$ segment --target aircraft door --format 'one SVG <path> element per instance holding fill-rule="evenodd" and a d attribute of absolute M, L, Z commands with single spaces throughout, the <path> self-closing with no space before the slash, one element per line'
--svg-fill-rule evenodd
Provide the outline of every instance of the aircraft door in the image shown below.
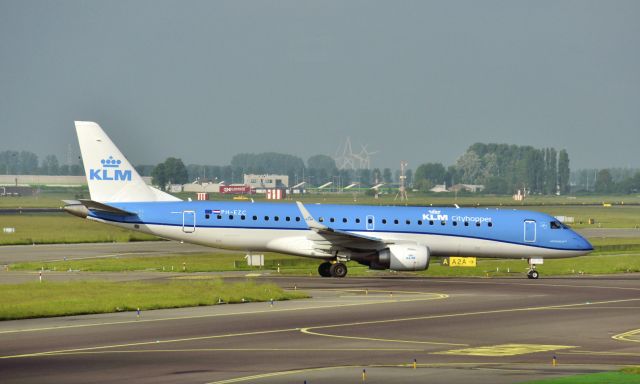
<path fill-rule="evenodd" d="M 187 233 L 191 233 L 195 231 L 195 221 L 196 223 L 195 215 L 195 211 L 183 211 L 183 224 L 182 228 L 183 232 Z"/>
<path fill-rule="evenodd" d="M 532 243 L 536 241 L 537 229 L 536 221 L 532 220 L 525 220 L 524 223 L 524 242 L 527 242 Z"/>
<path fill-rule="evenodd" d="M 373 215 L 367 215 L 366 218 L 366 230 L 373 231 L 375 227 L 375 219 Z"/>

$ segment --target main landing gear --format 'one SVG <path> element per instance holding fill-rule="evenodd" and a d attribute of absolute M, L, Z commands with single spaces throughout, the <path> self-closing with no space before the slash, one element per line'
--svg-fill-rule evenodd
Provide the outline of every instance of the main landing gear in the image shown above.
<path fill-rule="evenodd" d="M 539 275 L 539 272 L 534 269 L 532 269 L 528 271 L 527 276 L 530 279 L 538 279 Z"/>
<path fill-rule="evenodd" d="M 320 276 L 325 277 L 336 277 L 341 278 L 346 276 L 348 271 L 347 267 L 344 263 L 340 262 L 324 262 L 319 265 L 318 270 Z"/>

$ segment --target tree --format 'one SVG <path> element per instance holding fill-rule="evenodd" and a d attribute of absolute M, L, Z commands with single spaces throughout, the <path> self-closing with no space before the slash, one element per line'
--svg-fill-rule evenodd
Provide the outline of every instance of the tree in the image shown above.
<path fill-rule="evenodd" d="M 471 184 L 477 184 L 482 173 L 482 165 L 481 158 L 473 151 L 468 151 L 461 156 L 458 160 L 456 164 L 461 173 L 461 182 Z"/>
<path fill-rule="evenodd" d="M 43 161 L 42 164 L 42 173 L 48 175 L 58 175 L 59 173 L 59 163 L 57 157 L 54 155 L 47 155 Z"/>
<path fill-rule="evenodd" d="M 427 163 L 419 165 L 416 171 L 415 175 L 413 175 L 414 182 L 419 184 L 426 180 L 427 180 L 433 185 L 437 184 L 441 184 L 445 182 L 447 172 L 444 167 L 441 163 Z"/>
<path fill-rule="evenodd" d="M 188 180 L 188 173 L 186 167 L 180 158 L 169 157 L 164 162 L 157 165 L 152 172 L 152 179 L 153 184 L 157 185 L 164 190 L 167 184 L 185 184 Z"/>
<path fill-rule="evenodd" d="M 568 194 L 570 191 L 570 186 L 569 182 L 570 178 L 569 157 L 567 151 L 564 149 L 559 152 L 558 165 L 558 182 L 560 189 L 561 194 Z"/>
<path fill-rule="evenodd" d="M 151 174 L 152 176 L 152 183 L 157 186 L 162 190 L 166 190 L 167 181 L 166 172 L 164 163 L 159 163 L 153 170 Z"/>
<path fill-rule="evenodd" d="M 337 167 L 335 161 L 332 157 L 325 155 L 320 154 L 316 155 L 310 157 L 307 161 L 307 168 L 309 169 L 324 170 L 328 175 L 332 176 L 337 173 Z"/>
<path fill-rule="evenodd" d="M 170 184 L 183 184 L 188 182 L 188 173 L 186 168 L 184 164 L 181 159 L 172 157 L 168 157 L 164 162 L 165 168 L 165 173 L 167 180 Z"/>
<path fill-rule="evenodd" d="M 509 190 L 507 182 L 501 177 L 497 176 L 493 176 L 488 178 L 485 182 L 485 187 L 484 192 L 490 194 L 508 194 Z"/>
<path fill-rule="evenodd" d="M 598 171 L 595 184 L 595 191 L 598 193 L 610 193 L 613 189 L 613 183 L 610 171 L 607 169 L 603 169 Z"/>
<path fill-rule="evenodd" d="M 558 181 L 557 176 L 557 154 L 555 148 L 547 148 L 545 154 L 545 162 L 546 166 L 545 177 L 545 194 L 555 194 L 557 190 Z"/>
<path fill-rule="evenodd" d="M 382 176 L 383 178 L 383 182 L 387 184 L 391 184 L 392 182 L 392 173 L 390 168 L 384 168 Z"/>

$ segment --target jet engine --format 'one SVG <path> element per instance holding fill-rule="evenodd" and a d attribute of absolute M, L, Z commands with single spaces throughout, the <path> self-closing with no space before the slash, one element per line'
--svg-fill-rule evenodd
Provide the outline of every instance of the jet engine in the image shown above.
<path fill-rule="evenodd" d="M 378 252 L 377 256 L 370 262 L 369 267 L 372 269 L 389 269 L 399 271 L 415 271 L 428 269 L 429 265 L 430 254 L 429 250 L 425 245 L 411 244 L 394 244 Z"/>

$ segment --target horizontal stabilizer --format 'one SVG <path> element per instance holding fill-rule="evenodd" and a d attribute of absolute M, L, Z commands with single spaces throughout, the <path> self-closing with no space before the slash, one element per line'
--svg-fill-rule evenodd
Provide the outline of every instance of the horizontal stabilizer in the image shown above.
<path fill-rule="evenodd" d="M 136 216 L 137 213 L 130 212 L 113 206 L 91 200 L 87 200 L 81 199 L 80 202 L 86 207 L 90 210 L 100 211 L 124 216 Z"/>
<path fill-rule="evenodd" d="M 136 216 L 137 213 L 127 211 L 116 207 L 91 200 L 82 199 L 80 200 L 64 200 L 65 205 L 64 209 L 70 213 L 78 216 L 82 216 L 86 217 L 86 213 L 84 209 L 92 211 L 104 212 L 122 216 Z"/>

